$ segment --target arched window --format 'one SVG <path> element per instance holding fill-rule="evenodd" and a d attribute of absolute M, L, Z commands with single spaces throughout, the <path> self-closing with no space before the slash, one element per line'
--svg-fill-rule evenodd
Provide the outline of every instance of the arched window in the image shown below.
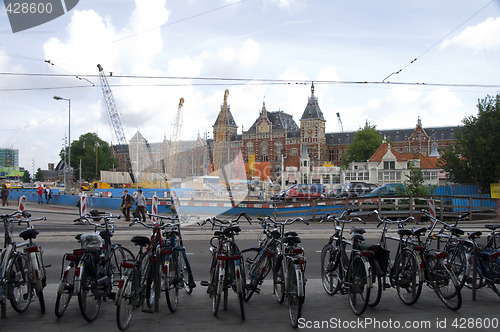
<path fill-rule="evenodd" d="M 261 142 L 260 151 L 260 156 L 261 161 L 268 161 L 268 143 L 267 141 L 263 141 Z"/>

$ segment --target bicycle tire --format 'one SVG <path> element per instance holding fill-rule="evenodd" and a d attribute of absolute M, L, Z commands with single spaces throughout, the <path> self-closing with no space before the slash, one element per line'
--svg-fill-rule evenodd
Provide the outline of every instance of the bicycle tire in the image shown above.
<path fill-rule="evenodd" d="M 410 249 L 401 251 L 400 255 L 396 257 L 391 274 L 399 297 L 404 304 L 409 305 L 416 303 L 420 296 L 423 284 L 420 278 L 420 269 L 417 257 L 415 255 Z"/>
<path fill-rule="evenodd" d="M 466 281 L 467 277 L 467 271 L 470 269 L 466 266 L 468 265 L 468 261 L 466 253 L 466 250 L 464 246 L 460 244 L 454 244 L 444 249 L 448 254 L 446 259 L 448 264 L 459 282 L 458 288 L 462 289 Z"/>
<path fill-rule="evenodd" d="M 126 330 L 129 326 L 131 322 L 133 315 L 134 310 L 137 306 L 134 303 L 135 298 L 137 295 L 135 293 L 138 288 L 138 280 L 139 275 L 138 270 L 134 267 L 121 289 L 117 292 L 117 296 L 121 297 L 117 306 L 116 316 L 117 324 L 118 328 L 122 331 Z"/>
<path fill-rule="evenodd" d="M 58 288 L 55 306 L 55 313 L 56 317 L 61 318 L 64 314 L 69 304 L 73 294 L 74 276 L 75 267 L 73 262 L 70 262 L 67 267 L 65 272 L 62 277 Z"/>
<path fill-rule="evenodd" d="M 145 279 L 145 290 L 146 294 L 145 298 L 147 307 L 150 310 L 154 310 L 155 304 L 156 295 L 155 294 L 156 289 L 155 287 L 154 278 L 156 267 L 156 266 L 155 262 L 151 262 L 151 260 L 149 260 L 149 256 L 148 256 L 144 259 L 147 259 L 147 264 L 145 272 L 146 272 Z"/>
<path fill-rule="evenodd" d="M 288 305 L 289 316 L 291 324 L 293 328 L 297 328 L 299 320 L 301 316 L 303 302 L 303 298 L 299 297 L 299 285 L 298 278 L 296 273 L 302 273 L 302 271 L 296 271 L 294 262 L 290 262 L 288 266 L 288 276 L 287 274 L 288 281 L 287 285 L 288 287 L 287 291 Z"/>
<path fill-rule="evenodd" d="M 41 311 L 42 314 L 45 314 L 46 308 L 45 301 L 44 297 L 43 290 L 39 291 L 36 291 L 36 295 L 37 295 Z"/>
<path fill-rule="evenodd" d="M 187 294 L 191 294 L 193 290 L 194 286 L 194 279 L 190 265 L 185 250 L 182 250 L 182 277 L 183 281 L 184 289 Z"/>
<path fill-rule="evenodd" d="M 90 273 L 90 269 L 86 266 L 81 272 L 81 282 L 80 291 L 78 294 L 78 300 L 81 313 L 85 320 L 91 322 L 96 319 L 100 309 L 101 303 L 101 296 L 94 295 L 94 291 L 97 287 L 97 279 L 96 274 Z"/>
<path fill-rule="evenodd" d="M 365 263 L 363 259 L 360 255 L 356 254 L 352 258 L 350 265 L 347 276 L 347 286 L 348 284 L 347 292 L 348 294 L 350 307 L 354 314 L 359 315 L 363 314 L 367 307 L 370 294 L 370 289 L 367 284 L 368 278 L 368 273 L 365 267 Z"/>
<path fill-rule="evenodd" d="M 427 261 L 427 267 L 429 271 L 429 275 L 431 280 L 431 284 L 439 299 L 449 308 L 453 310 L 459 310 L 462 304 L 462 299 L 460 290 L 457 285 L 453 282 L 450 270 L 440 261 L 435 258 L 429 257 Z"/>
<path fill-rule="evenodd" d="M 122 263 L 127 260 L 131 261 L 135 259 L 134 254 L 128 249 L 119 245 L 113 245 L 110 258 L 109 264 L 112 289 L 116 287 L 119 280 L 122 279 L 123 274 Z"/>
<path fill-rule="evenodd" d="M 374 271 L 372 269 L 372 287 L 370 291 L 370 295 L 368 301 L 368 306 L 373 307 L 377 306 L 380 302 L 382 294 L 383 287 L 382 286 L 382 278 L 380 275 L 376 275 Z"/>
<path fill-rule="evenodd" d="M 217 261 L 216 268 L 214 271 L 214 276 L 212 280 L 212 312 L 214 316 L 218 316 L 217 315 L 220 305 L 220 303 L 222 292 L 224 280 L 224 275 L 220 276 L 220 261 Z"/>
<path fill-rule="evenodd" d="M 324 246 L 321 252 L 321 271 L 322 285 L 324 289 L 327 294 L 332 296 L 337 293 L 341 286 L 340 278 L 341 268 L 340 255 L 340 251 L 336 244 L 332 243 Z"/>
<path fill-rule="evenodd" d="M 275 297 L 278 303 L 281 304 L 284 302 L 285 298 L 285 280 L 284 271 L 282 263 L 283 256 L 279 256 L 275 261 L 275 266 L 273 270 L 273 289 Z"/>
<path fill-rule="evenodd" d="M 178 295 L 179 289 L 178 285 L 180 281 L 178 277 L 179 277 L 178 272 L 179 261 L 177 260 L 179 256 L 177 251 L 175 251 L 169 256 L 165 256 L 165 264 L 167 264 L 163 266 L 168 266 L 168 270 L 166 274 L 164 270 L 162 276 L 164 280 L 165 294 L 168 308 L 173 314 L 176 310 L 178 305 Z"/>
<path fill-rule="evenodd" d="M 6 273 L 7 278 L 8 292 L 7 297 L 8 297 L 13 308 L 17 312 L 22 313 L 26 311 L 30 305 L 33 294 L 33 286 L 30 280 L 29 267 L 29 262 L 27 256 L 19 253 L 15 253 L 8 263 Z"/>

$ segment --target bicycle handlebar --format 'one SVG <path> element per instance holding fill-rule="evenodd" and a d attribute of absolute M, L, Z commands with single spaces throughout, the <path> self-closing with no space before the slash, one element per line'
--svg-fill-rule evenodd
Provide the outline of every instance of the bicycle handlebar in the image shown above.
<path fill-rule="evenodd" d="M 148 224 L 136 218 L 135 217 L 134 221 L 129 224 L 129 227 L 133 226 L 135 224 L 140 224 L 145 227 L 148 228 L 153 228 L 158 227 L 162 230 L 168 227 L 177 226 L 181 225 L 180 224 L 179 220 L 175 223 L 160 223 Z"/>
<path fill-rule="evenodd" d="M 40 220 L 46 221 L 46 216 L 41 216 L 43 217 L 32 219 L 28 219 L 12 220 L 18 223 L 18 225 L 21 225 L 23 222 L 29 224 L 34 221 L 42 221 Z M 27 215 L 31 216 L 30 215 L 29 212 Z M 28 216 L 27 218 L 29 218 Z"/>
<path fill-rule="evenodd" d="M 245 217 L 249 224 L 251 224 L 251 217 L 247 216 L 245 212 L 241 212 L 237 218 L 232 220 L 226 221 L 224 221 L 220 219 L 215 216 L 207 218 L 201 223 L 197 222 L 198 225 L 202 227 L 208 222 L 212 223 L 212 228 L 216 226 L 219 227 L 224 227 L 232 225 L 234 223 L 239 223 L 240 218 L 243 216 Z"/>
<path fill-rule="evenodd" d="M 28 218 L 32 215 L 25 211 L 21 211 L 17 210 L 9 214 L 4 214 L 0 215 L 0 219 L 1 217 L 2 219 L 15 217 L 15 216 L 21 214 L 23 217 Z"/>

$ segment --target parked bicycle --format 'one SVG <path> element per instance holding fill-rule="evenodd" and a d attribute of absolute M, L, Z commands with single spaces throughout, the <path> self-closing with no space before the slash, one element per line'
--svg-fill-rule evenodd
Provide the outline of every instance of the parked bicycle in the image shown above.
<path fill-rule="evenodd" d="M 346 240 L 343 236 L 345 224 L 354 221 L 365 222 L 358 217 L 352 217 L 349 221 L 345 218 L 351 214 L 351 210 L 344 210 L 339 217 L 329 214 L 322 217 L 320 222 L 333 220 L 335 232 L 330 238 L 328 242 L 323 248 L 321 254 L 321 268 L 322 284 L 327 294 L 332 295 L 336 294 L 339 290 L 344 294 L 348 294 L 351 310 L 357 315 L 363 314 L 368 305 L 372 283 L 372 273 L 373 269 L 370 263 L 369 258 L 373 255 L 372 251 L 359 249 L 359 244 L 364 241 L 363 233 L 364 229 L 355 227 L 351 229 L 351 240 Z M 347 246 L 351 246 L 350 254 L 348 253 Z"/>
<path fill-rule="evenodd" d="M 32 241 L 40 234 L 31 224 L 33 221 L 46 220 L 45 217 L 31 219 L 31 215 L 25 211 L 16 211 L 12 213 L 0 215 L 4 225 L 5 235 L 4 247 L 0 256 L 0 294 L 1 318 L 6 318 L 6 301 L 9 300 L 14 310 L 21 313 L 27 310 L 31 302 L 34 291 L 37 295 L 42 313 L 45 313 L 45 303 L 43 290 L 46 285 L 46 273 L 43 261 L 43 253 L 41 247 Z M 13 235 L 13 226 L 14 222 L 21 226 L 22 222 L 27 224 L 27 228 L 19 233 L 19 235 L 25 242 L 15 243 Z"/>
<path fill-rule="evenodd" d="M 171 312 L 175 312 L 178 304 L 178 295 L 179 289 L 184 289 L 187 294 L 191 294 L 193 289 L 196 285 L 194 279 L 184 246 L 182 237 L 179 216 L 171 217 L 152 214 L 151 215 L 161 221 L 168 220 L 173 222 L 167 224 L 167 228 L 163 230 L 163 236 L 165 243 L 165 247 L 162 251 L 162 264 L 163 269 L 162 278 L 162 286 L 165 291 L 166 298 L 168 307 Z"/>
<path fill-rule="evenodd" d="M 468 271 L 468 275 L 467 286 L 472 288 L 472 283 L 476 283 L 476 288 L 489 287 L 500 297 L 500 251 L 494 247 L 495 234 L 500 234 L 495 231 L 500 225 L 486 225 L 486 227 L 492 231 L 488 237 L 486 245 L 482 246 L 476 242 L 482 234 L 481 230 L 468 233 L 468 237 L 473 243 L 472 249 L 469 254 L 470 266 L 471 271 Z M 474 260 L 476 261 L 476 275 L 473 274 Z"/>
<path fill-rule="evenodd" d="M 135 309 L 141 307 L 144 312 L 157 312 L 159 309 L 159 300 L 161 292 L 161 280 L 168 280 L 163 276 L 168 276 L 168 271 L 164 271 L 161 264 L 165 261 L 165 257 L 171 254 L 172 250 L 166 244 L 161 233 L 165 230 L 174 226 L 170 223 L 164 223 L 160 220 L 157 222 L 147 223 L 135 218 L 129 226 L 139 224 L 147 228 L 151 229 L 152 233 L 150 237 L 140 236 L 136 235 L 131 238 L 132 243 L 140 247 L 135 259 L 126 260 L 122 263 L 123 275 L 118 284 L 118 288 L 115 303 L 117 307 L 116 316 L 117 324 L 120 330 L 124 331 L 130 325 Z M 168 294 L 168 287 L 165 289 Z"/>
<path fill-rule="evenodd" d="M 229 221 L 223 221 L 214 216 L 206 219 L 199 225 L 203 227 L 208 221 L 212 226 L 212 230 L 217 227 L 218 229 L 210 241 L 210 250 L 212 254 L 212 261 L 210 269 L 210 280 L 201 282 L 201 286 L 208 286 L 207 292 L 212 299 L 212 311 L 215 317 L 218 313 L 222 296 L 223 298 L 223 309 L 227 311 L 228 296 L 229 288 L 237 293 L 242 321 L 245 319 L 244 303 L 245 295 L 245 265 L 242 259 L 242 254 L 235 241 L 235 237 L 241 230 L 239 223 L 240 217 L 245 217 L 250 224 L 251 218 L 244 213 L 240 213 L 238 217 Z"/>
<path fill-rule="evenodd" d="M 308 221 L 300 217 L 294 218 L 290 218 L 280 222 L 270 219 L 275 226 L 279 227 L 281 236 L 276 256 L 274 267 L 273 287 L 277 301 L 281 304 L 286 298 L 288 302 L 289 319 L 293 328 L 297 328 L 300 319 L 302 315 L 302 309 L 305 299 L 305 290 L 306 280 L 305 276 L 306 260 L 303 247 L 298 244 L 302 242 L 296 231 L 285 231 L 285 227 L 299 221 L 309 225 Z"/>
<path fill-rule="evenodd" d="M 120 218 L 109 213 L 92 210 L 91 213 L 74 220 L 77 221 L 83 221 L 94 227 L 94 232 L 81 235 L 79 239 L 82 247 L 85 251 L 78 261 L 78 265 L 75 269 L 74 290 L 78 296 L 79 308 L 85 320 L 91 322 L 96 319 L 100 309 L 102 300 L 109 299 L 115 299 L 117 285 L 122 276 L 122 261 L 129 259 L 133 259 L 134 256 L 131 251 L 118 244 L 112 244 L 111 241 L 114 231 L 114 226 L 111 218 Z M 99 228 L 104 230 L 98 231 Z"/>

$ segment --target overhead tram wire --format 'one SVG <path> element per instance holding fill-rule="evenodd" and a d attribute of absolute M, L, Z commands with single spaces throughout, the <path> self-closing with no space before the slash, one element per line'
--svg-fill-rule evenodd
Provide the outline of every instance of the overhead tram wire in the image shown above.
<path fill-rule="evenodd" d="M 424 51 L 419 55 L 412 60 L 408 64 L 397 71 L 394 72 L 390 74 L 381 81 L 384 83 L 389 83 L 384 81 L 388 80 L 387 79 L 393 75 L 396 75 L 400 73 L 405 69 L 415 62 L 421 57 L 432 49 L 457 30 L 473 18 L 497 0 L 493 0 L 487 4 L 480 9 L 467 19 L 439 40 Z"/>

